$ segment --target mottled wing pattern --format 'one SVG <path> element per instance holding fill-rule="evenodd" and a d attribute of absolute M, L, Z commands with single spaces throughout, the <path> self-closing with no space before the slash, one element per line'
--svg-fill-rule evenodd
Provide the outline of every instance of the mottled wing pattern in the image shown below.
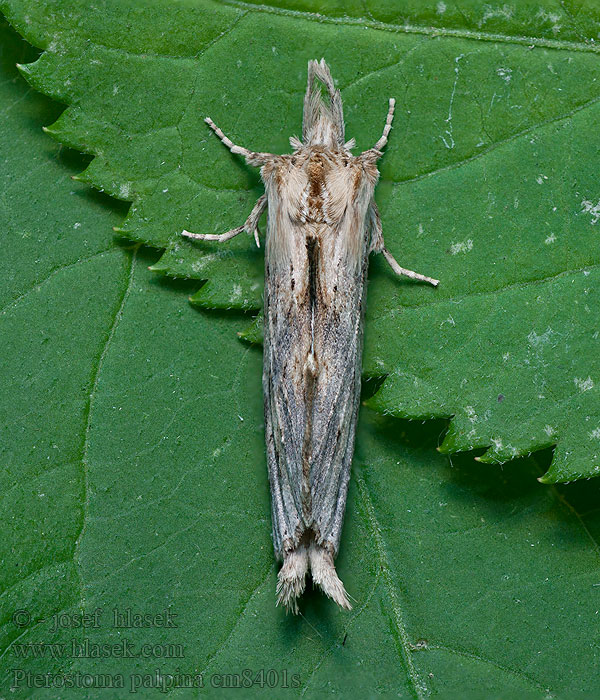
<path fill-rule="evenodd" d="M 265 400 L 265 421 L 267 456 L 272 497 L 273 529 L 275 553 L 279 559 L 283 559 L 284 545 L 296 544 L 304 529 L 302 495 L 298 486 L 302 482 L 302 457 L 306 426 L 305 397 L 305 366 L 311 343 L 311 313 L 308 292 L 308 263 L 303 232 L 287 194 L 280 192 L 284 182 L 289 187 L 283 172 L 293 170 L 289 158 L 282 157 L 272 168 L 265 168 L 262 173 L 269 200 L 269 214 L 265 260 L 264 339 L 264 356 L 263 389 Z M 302 173 L 295 173 L 297 194 L 295 200 L 299 202 L 303 184 Z"/>
<path fill-rule="evenodd" d="M 319 149 L 308 149 L 305 153 L 281 159 L 275 167 L 262 169 L 272 214 L 268 226 L 266 262 L 264 384 L 268 462 L 273 496 L 274 539 L 278 556 L 297 546 L 307 530 L 318 544 L 325 544 L 334 555 L 338 548 L 351 463 L 360 385 L 363 305 L 369 242 L 365 218 L 376 178 L 361 160 L 341 153 L 335 158 Z"/>
<path fill-rule="evenodd" d="M 349 256 L 339 229 L 350 222 L 342 222 L 324 231 L 318 262 L 318 278 L 319 292 L 315 308 L 313 329 L 315 354 L 318 371 L 314 401 L 312 405 L 310 453 L 310 486 L 312 524 L 318 544 L 330 544 L 333 554 L 337 554 L 343 519 L 352 457 L 361 383 L 362 336 L 367 265 L 366 241 L 360 247 L 357 260 L 352 260 L 347 268 L 344 258 Z"/>

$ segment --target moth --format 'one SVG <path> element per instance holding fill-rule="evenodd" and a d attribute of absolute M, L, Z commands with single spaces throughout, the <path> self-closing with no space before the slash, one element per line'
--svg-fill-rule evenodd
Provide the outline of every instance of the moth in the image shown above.
<path fill-rule="evenodd" d="M 402 268 L 384 245 L 381 220 L 373 194 L 379 175 L 376 165 L 389 138 L 396 101 L 391 98 L 383 133 L 373 147 L 354 157 L 355 139 L 346 140 L 341 95 L 335 86 L 325 59 L 308 63 L 308 84 L 304 100 L 302 138 L 290 137 L 293 153 L 281 155 L 251 151 L 233 143 L 209 117 L 204 120 L 231 152 L 243 156 L 250 166 L 259 166 L 265 189 L 244 225 L 219 235 L 182 232 L 189 239 L 224 242 L 245 231 L 260 245 L 258 222 L 268 208 L 265 261 L 263 388 L 267 460 L 272 501 L 273 542 L 277 559 L 283 562 L 278 575 L 278 602 L 297 614 L 299 597 L 304 593 L 307 576 L 343 609 L 352 608 L 333 561 L 338 552 L 350 474 L 361 384 L 361 363 L 368 255 L 381 251 L 395 273 L 435 285 L 439 281 Z"/>

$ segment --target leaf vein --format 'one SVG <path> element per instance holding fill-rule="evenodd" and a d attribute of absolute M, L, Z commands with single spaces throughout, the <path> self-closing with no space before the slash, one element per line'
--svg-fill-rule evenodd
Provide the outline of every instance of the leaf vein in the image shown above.
<path fill-rule="evenodd" d="M 425 171 L 407 179 L 394 181 L 387 178 L 381 180 L 391 182 L 393 187 L 396 187 L 431 177 L 443 172 L 449 171 L 463 166 L 486 155 L 500 147 L 529 134 L 536 130 L 555 123 L 568 119 L 583 110 L 593 106 L 600 101 L 600 95 L 592 99 L 575 107 L 571 110 L 563 114 L 540 121 L 520 131 L 514 133 L 503 139 L 490 144 L 489 146 L 479 152 L 461 160 L 430 171 Z"/>
<path fill-rule="evenodd" d="M 522 672 L 499 663 L 491 659 L 482 656 L 476 653 L 440 644 L 428 644 L 426 649 L 432 649 L 444 651 L 460 656 L 478 661 L 482 663 L 487 664 L 516 677 L 521 680 L 526 682 L 538 690 L 548 693 L 551 692 L 549 688 L 545 687 L 532 677 Z"/>
<path fill-rule="evenodd" d="M 250 12 L 272 14 L 296 18 L 308 21 L 340 25 L 365 27 L 394 33 L 421 34 L 444 38 L 448 37 L 460 39 L 532 46 L 550 49 L 596 53 L 600 53 L 600 47 L 588 41 L 579 42 L 514 34 L 516 35 L 476 31 L 465 29 L 458 29 L 411 24 L 407 23 L 400 25 L 362 18 L 345 17 L 332 17 L 313 12 L 294 10 L 261 4 L 248 3 L 241 0 L 219 0 L 222 4 L 245 9 Z"/>
<path fill-rule="evenodd" d="M 85 411 L 85 426 L 80 459 L 83 471 L 83 496 L 81 524 L 80 530 L 75 540 L 73 551 L 73 557 L 76 563 L 79 558 L 79 552 L 82 539 L 84 535 L 89 517 L 89 496 L 90 492 L 88 454 L 94 402 L 98 387 L 101 370 L 114 336 L 133 286 L 135 265 L 140 244 L 137 244 L 132 252 L 125 286 L 120 298 L 118 307 L 114 316 L 109 330 L 98 359 L 93 366 L 89 395 Z M 83 581 L 81 571 L 81 561 L 76 568 L 80 583 L 81 606 L 85 606 L 85 599 Z"/>
<path fill-rule="evenodd" d="M 415 696 L 418 700 L 422 700 L 425 696 L 424 688 L 414 664 L 411 656 L 413 647 L 408 636 L 395 588 L 392 575 L 382 534 L 364 477 L 357 472 L 356 478 L 363 503 L 366 512 L 384 580 L 390 598 L 394 624 L 397 630 L 400 644 L 401 657 L 404 663 Z"/>

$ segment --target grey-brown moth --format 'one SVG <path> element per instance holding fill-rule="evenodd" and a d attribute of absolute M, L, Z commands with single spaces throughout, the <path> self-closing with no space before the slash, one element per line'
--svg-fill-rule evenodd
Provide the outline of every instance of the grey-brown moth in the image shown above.
<path fill-rule="evenodd" d="M 260 166 L 265 189 L 244 225 L 220 235 L 183 232 L 188 238 L 224 242 L 246 230 L 259 243 L 258 221 L 268 208 L 265 267 L 263 386 L 267 459 L 272 501 L 273 540 L 276 557 L 283 563 L 278 575 L 278 603 L 298 613 L 298 599 L 304 591 L 308 572 L 314 583 L 343 608 L 351 609 L 347 593 L 335 569 L 350 474 L 361 383 L 361 361 L 368 253 L 381 251 L 396 274 L 437 285 L 439 281 L 400 267 L 384 245 L 380 216 L 373 196 L 379 173 L 376 166 L 391 130 L 395 101 L 389 99 L 389 109 L 381 138 L 369 149 L 353 157 L 354 139 L 346 141 L 341 94 L 336 88 L 324 59 L 308 63 L 308 83 L 304 102 L 302 140 L 289 138 L 293 153 L 281 155 L 251 151 L 233 143 L 208 117 L 205 121 L 232 153 L 243 155 L 249 165 Z"/>

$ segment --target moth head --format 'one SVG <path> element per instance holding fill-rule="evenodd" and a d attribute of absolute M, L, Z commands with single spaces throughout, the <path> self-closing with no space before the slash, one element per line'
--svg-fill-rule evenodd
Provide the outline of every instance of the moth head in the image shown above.
<path fill-rule="evenodd" d="M 318 145 L 335 150 L 344 148 L 344 123 L 342 102 L 340 92 L 335 87 L 329 68 L 323 58 L 321 61 L 311 60 L 308 65 L 308 83 L 304 102 L 303 121 L 303 140 L 304 146 L 314 146 Z M 321 90 L 322 85 L 326 92 Z"/>

